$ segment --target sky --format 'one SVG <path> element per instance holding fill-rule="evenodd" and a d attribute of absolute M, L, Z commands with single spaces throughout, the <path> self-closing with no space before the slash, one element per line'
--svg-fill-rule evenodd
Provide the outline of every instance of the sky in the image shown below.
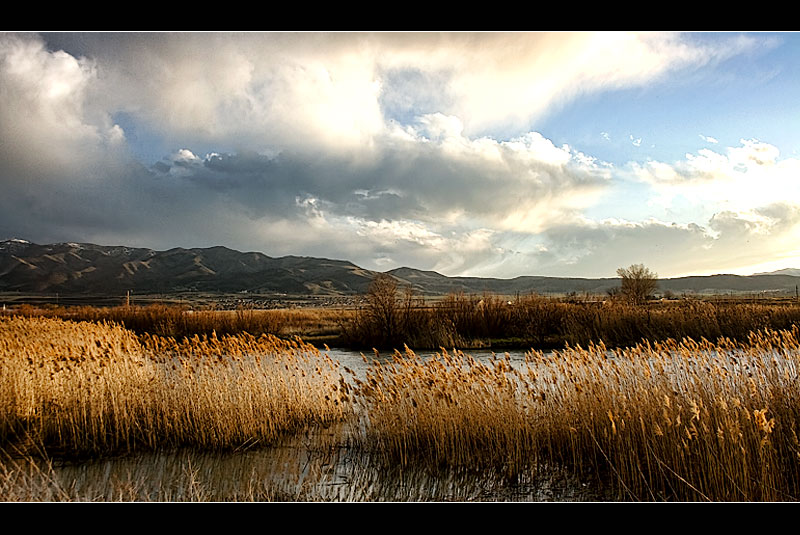
<path fill-rule="evenodd" d="M 800 267 L 800 33 L 649 33 L 589 32 L 325 33 L 60 33 L 0 33 L 0 239 L 18 238 L 40 243 L 77 242 L 169 249 L 220 245 L 274 256 L 297 255 L 343 259 L 379 272 L 405 266 L 452 275 L 512 278 L 517 276 L 614 277 L 618 268 L 640 263 L 663 277 L 725 273 L 745 274 Z"/>

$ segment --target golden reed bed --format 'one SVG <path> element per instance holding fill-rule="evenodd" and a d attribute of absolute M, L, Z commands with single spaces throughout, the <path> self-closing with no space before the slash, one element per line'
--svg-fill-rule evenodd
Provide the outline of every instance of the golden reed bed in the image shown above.
<path fill-rule="evenodd" d="M 611 351 L 601 344 L 549 353 L 529 352 L 525 362 L 512 362 L 508 356 L 499 356 L 491 362 L 480 362 L 461 352 L 442 352 L 433 359 L 422 359 L 409 351 L 396 357 L 392 363 L 374 367 L 353 394 L 369 418 L 362 440 L 390 464 L 456 465 L 466 467 L 492 467 L 514 477 L 543 468 L 559 467 L 589 480 L 600 481 L 611 496 L 626 500 L 794 501 L 800 496 L 800 381 L 798 377 L 799 329 L 753 333 L 746 342 L 670 341 Z"/>
<path fill-rule="evenodd" d="M 511 298 L 498 296 L 454 294 L 432 301 L 396 289 L 388 294 L 371 295 L 360 305 L 352 309 L 330 308 L 263 310 L 191 310 L 184 306 L 153 304 L 144 306 L 92 307 L 37 307 L 21 305 L 7 312 L 15 315 L 55 317 L 75 321 L 114 322 L 135 332 L 178 338 L 216 334 L 220 336 L 249 332 L 254 335 L 271 334 L 285 338 L 299 336 L 307 341 L 368 350 L 374 347 L 385 349 L 411 347 L 415 349 L 450 348 L 512 347 L 546 349 L 603 341 L 610 347 L 628 347 L 644 341 L 705 337 L 713 341 L 722 337 L 744 340 L 749 332 L 760 330 L 787 330 L 800 323 L 800 303 L 793 301 L 704 301 L 695 299 L 656 301 L 636 306 L 616 299 L 582 301 L 530 295 Z"/>
<path fill-rule="evenodd" d="M 311 426 L 350 422 L 349 433 L 339 438 L 348 449 L 362 451 L 375 462 L 394 467 L 454 468 L 503 474 L 513 480 L 558 469 L 602 485 L 605 496 L 625 500 L 792 501 L 800 497 L 800 396 L 798 368 L 800 330 L 759 331 L 740 341 L 667 341 L 611 351 L 601 343 L 548 353 L 531 352 L 523 362 L 501 355 L 490 361 L 479 361 L 459 351 L 442 351 L 428 359 L 409 351 L 397 353 L 391 362 L 372 365 L 365 376 L 356 377 L 311 345 L 267 336 L 233 335 L 175 339 L 148 335 L 137 336 L 114 324 L 73 322 L 49 318 L 0 317 L 0 444 L 6 453 L 75 457 L 187 447 L 208 452 L 268 446 L 278 437 Z"/>
<path fill-rule="evenodd" d="M 336 364 L 302 341 L 289 342 L 267 335 L 256 338 L 250 335 L 198 337 L 178 340 L 147 335 L 140 338 L 117 325 L 65 321 L 56 319 L 11 317 L 0 319 L 0 444 L 6 450 L 43 451 L 74 456 L 94 456 L 148 449 L 161 449 L 187 446 L 205 449 L 232 449 L 269 443 L 281 434 L 312 422 L 328 422 L 343 418 L 344 409 Z"/>

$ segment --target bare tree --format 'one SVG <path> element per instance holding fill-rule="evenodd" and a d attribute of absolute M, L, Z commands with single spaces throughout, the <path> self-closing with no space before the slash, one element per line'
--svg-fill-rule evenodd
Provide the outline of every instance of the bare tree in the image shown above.
<path fill-rule="evenodd" d="M 616 273 L 622 278 L 620 292 L 623 297 L 633 304 L 637 305 L 642 303 L 652 295 L 658 287 L 658 275 L 641 264 L 635 264 L 627 268 L 619 268 Z"/>
<path fill-rule="evenodd" d="M 379 336 L 386 342 L 392 341 L 397 333 L 400 319 L 399 286 L 397 279 L 387 274 L 378 274 L 373 280 L 368 289 L 366 296 L 366 311 L 370 321 L 379 332 Z"/>

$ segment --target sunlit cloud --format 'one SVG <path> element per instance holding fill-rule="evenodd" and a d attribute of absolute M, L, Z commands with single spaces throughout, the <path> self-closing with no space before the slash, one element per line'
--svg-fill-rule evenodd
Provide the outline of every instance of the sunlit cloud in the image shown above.
<path fill-rule="evenodd" d="M 701 149 L 695 154 L 687 154 L 685 160 L 673 164 L 651 161 L 643 165 L 633 165 L 635 176 L 652 187 L 654 193 L 653 202 L 668 204 L 679 198 L 684 202 L 707 205 L 709 209 L 742 211 L 789 199 L 800 199 L 800 183 L 796 178 L 800 169 L 800 160 L 793 158 L 780 159 L 778 149 L 770 144 L 754 140 L 741 140 L 741 146 L 728 148 L 723 152 L 717 152 L 707 149 Z"/>
<path fill-rule="evenodd" d="M 754 40 L 740 36 L 715 45 L 688 42 L 676 33 L 582 33 L 330 34 L 102 34 L 83 36 L 83 40 L 94 44 L 92 65 L 101 75 L 94 84 L 107 95 L 95 104 L 113 106 L 139 115 L 156 127 L 196 138 L 258 136 L 267 144 L 279 142 L 296 147 L 311 142 L 354 149 L 384 131 L 386 124 L 384 105 L 414 118 L 421 109 L 459 118 L 467 135 L 478 136 L 495 130 L 526 129 L 535 118 L 585 93 L 647 84 L 679 68 L 695 67 L 722 60 L 755 46 Z M 26 40 L 40 46 L 37 39 Z"/>
<path fill-rule="evenodd" d="M 112 34 L 0 35 L 0 186 L 0 233 L 41 241 L 91 241 L 158 247 L 223 245 L 273 254 L 301 254 L 345 258 L 369 268 L 411 266 L 457 275 L 512 276 L 526 274 L 613 275 L 618 263 L 652 261 L 669 273 L 744 266 L 791 247 L 789 237 L 797 231 L 798 159 L 783 157 L 775 144 L 744 137 L 739 146 L 722 148 L 715 138 L 691 132 L 694 143 L 711 143 L 676 160 L 654 159 L 614 165 L 569 139 L 556 141 L 536 125 L 583 97 L 673 83 L 681 74 L 702 72 L 743 54 L 775 45 L 770 37 L 726 35 L 704 40 L 680 33 L 596 33 L 382 33 Z M 605 122 L 586 134 L 609 148 L 617 138 L 633 155 L 651 149 L 652 131 L 636 126 L 615 131 Z M 603 202 L 620 210 L 611 217 L 589 217 Z M 742 252 L 736 246 L 748 238 L 759 242 Z M 630 184 L 645 201 L 634 208 Z M 148 161 L 135 155 L 164 147 Z M 663 214 L 681 214 L 673 223 Z"/>

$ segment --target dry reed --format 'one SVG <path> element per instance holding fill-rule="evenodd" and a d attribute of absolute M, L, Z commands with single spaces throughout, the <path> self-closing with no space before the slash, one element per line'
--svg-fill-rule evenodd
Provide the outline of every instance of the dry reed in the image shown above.
<path fill-rule="evenodd" d="M 125 306 L 105 307 L 79 306 L 61 307 L 57 306 L 37 307 L 30 305 L 21 305 L 8 311 L 8 315 L 16 315 L 30 317 L 51 317 L 75 321 L 106 322 L 119 324 L 137 333 L 145 333 L 178 338 L 215 333 L 219 336 L 244 332 L 254 335 L 269 334 L 285 337 L 290 337 L 301 334 L 305 337 L 314 336 L 334 336 L 338 333 L 340 321 L 347 317 L 347 310 L 319 308 L 304 308 L 263 310 L 241 307 L 235 310 L 223 310 L 211 308 L 195 309 L 182 305 L 151 304 L 143 306 Z"/>
<path fill-rule="evenodd" d="M 512 362 L 508 356 L 499 356 L 486 364 L 460 352 L 443 352 L 424 360 L 409 350 L 396 354 L 393 363 L 373 366 L 365 380 L 358 382 L 354 394 L 369 421 L 360 437 L 362 446 L 382 456 L 388 465 L 414 465 L 482 467 L 503 471 L 513 478 L 555 465 L 590 481 L 597 481 L 621 500 L 784 501 L 800 498 L 800 391 L 798 387 L 799 329 L 787 331 L 763 331 L 752 334 L 744 343 L 722 338 L 716 343 L 688 339 L 649 344 L 613 351 L 600 344 L 549 353 L 530 352 L 525 362 Z"/>
<path fill-rule="evenodd" d="M 646 340 L 655 341 L 688 337 L 713 339 L 720 338 L 745 339 L 748 333 L 762 329 L 784 330 L 800 324 L 800 306 L 794 302 L 756 303 L 689 300 L 656 302 L 635 306 L 622 301 L 574 301 L 533 295 L 510 298 L 488 295 L 452 294 L 443 299 L 429 303 L 398 291 L 393 298 L 384 300 L 394 307 L 392 314 L 384 313 L 385 303 L 380 315 L 366 306 L 356 310 L 350 320 L 343 323 L 342 340 L 352 346 L 390 348 L 436 348 L 518 347 L 546 349 L 563 348 L 567 344 L 584 346 L 602 341 L 609 347 L 633 346 Z"/>
<path fill-rule="evenodd" d="M 408 348 L 386 364 L 373 363 L 364 377 L 343 378 L 337 363 L 299 339 L 286 341 L 270 335 L 207 335 L 178 338 L 147 334 L 138 336 L 117 324 L 74 322 L 51 318 L 0 317 L 0 444 L 5 452 L 33 455 L 78 457 L 188 447 L 206 451 L 239 450 L 272 443 L 294 430 L 346 421 L 354 414 L 361 416 L 348 445 L 389 466 L 490 472 L 515 480 L 531 480 L 556 468 L 589 481 L 625 500 L 783 501 L 800 499 L 800 391 L 797 387 L 800 328 L 762 329 L 734 337 L 672 339 L 642 343 L 628 348 L 610 348 L 602 342 L 571 346 L 549 353 L 531 351 L 522 362 L 501 354 L 486 362 L 459 351 L 444 351 L 427 360 Z M 762 316 L 758 310 L 740 309 L 724 313 L 701 304 L 687 311 L 649 309 L 650 321 L 680 322 L 703 315 L 723 333 L 728 325 L 745 325 Z M 782 321 L 781 310 L 770 310 L 769 322 Z M 559 303 L 542 303 L 557 316 Z M 491 325 L 492 311 L 484 312 L 484 325 Z M 467 323 L 472 315 L 450 316 Z"/>
<path fill-rule="evenodd" d="M 55 307 L 39 308 L 23 305 L 9 311 L 11 315 L 54 317 L 76 321 L 107 322 L 117 323 L 135 332 L 180 338 L 197 335 L 270 334 L 286 338 L 299 336 L 306 340 L 341 346 L 367 348 L 440 348 L 517 347 L 559 350 L 567 344 L 584 346 L 602 341 L 607 347 L 625 347 L 648 341 L 688 338 L 716 339 L 721 337 L 744 340 L 750 332 L 764 329 L 785 330 L 800 324 L 800 306 L 795 302 L 720 302 L 696 300 L 653 302 L 638 306 L 615 300 L 597 301 L 570 300 L 532 295 L 511 298 L 489 295 L 452 294 L 432 302 L 396 287 L 377 304 L 369 302 L 354 310 L 331 308 L 260 310 L 241 308 L 237 310 L 192 310 L 185 306 L 164 305 L 104 307 Z"/>
<path fill-rule="evenodd" d="M 149 335 L 139 338 L 119 325 L 64 321 L 55 318 L 0 318 L 0 446 L 7 451 L 27 453 L 42 451 L 49 455 L 90 456 L 189 446 L 206 450 L 245 448 L 269 443 L 285 433 L 311 423 L 327 424 L 344 418 L 348 407 L 341 389 L 338 365 L 309 345 L 298 340 L 286 341 L 267 335 L 208 336 L 179 339 Z"/>

